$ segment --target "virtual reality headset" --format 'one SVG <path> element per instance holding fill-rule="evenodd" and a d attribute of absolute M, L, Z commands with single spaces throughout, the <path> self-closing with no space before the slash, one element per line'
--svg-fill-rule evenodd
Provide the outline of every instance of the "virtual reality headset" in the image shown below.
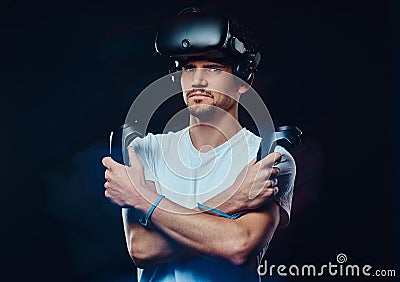
<path fill-rule="evenodd" d="M 246 81 L 251 80 L 251 76 L 256 70 L 261 58 L 260 53 L 250 49 L 239 39 L 233 33 L 230 20 L 221 16 L 198 13 L 198 10 L 191 10 L 190 13 L 181 14 L 172 22 L 159 30 L 156 37 L 155 44 L 156 52 L 162 55 L 167 56 L 173 59 L 175 63 L 170 72 L 177 71 L 188 61 L 192 59 L 201 58 L 218 62 L 231 62 L 233 69 L 233 73 Z"/>

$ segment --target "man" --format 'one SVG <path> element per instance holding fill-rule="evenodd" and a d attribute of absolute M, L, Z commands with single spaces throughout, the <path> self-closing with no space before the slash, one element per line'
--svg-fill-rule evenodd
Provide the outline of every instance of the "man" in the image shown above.
<path fill-rule="evenodd" d="M 105 197 L 123 208 L 124 228 L 128 250 L 138 269 L 138 279 L 144 281 L 258 281 L 257 266 L 257 255 L 262 256 L 277 227 L 288 224 L 295 174 L 295 162 L 284 148 L 277 146 L 274 152 L 257 162 L 256 158 L 259 150 L 261 139 L 240 125 L 238 121 L 238 100 L 248 89 L 259 61 L 259 55 L 253 47 L 249 35 L 244 33 L 236 22 L 212 17 L 203 17 L 194 9 L 184 13 L 173 28 L 189 27 L 205 38 L 191 37 L 189 29 L 184 33 L 187 38 L 178 40 L 182 47 L 175 52 L 161 41 L 172 31 L 158 33 L 156 45 L 158 51 L 166 53 L 176 60 L 176 67 L 182 68 L 181 83 L 184 99 L 190 114 L 190 125 L 181 131 L 158 135 L 148 134 L 144 139 L 135 139 L 129 148 L 130 167 L 117 163 L 109 157 L 102 159 L 106 170 Z M 225 33 L 230 46 L 211 42 L 213 33 Z M 198 31 L 206 25 L 207 36 Z M 196 40 L 203 40 L 203 44 L 196 45 Z M 144 213 L 145 218 L 136 216 Z M 227 25 L 229 30 L 221 31 Z"/>

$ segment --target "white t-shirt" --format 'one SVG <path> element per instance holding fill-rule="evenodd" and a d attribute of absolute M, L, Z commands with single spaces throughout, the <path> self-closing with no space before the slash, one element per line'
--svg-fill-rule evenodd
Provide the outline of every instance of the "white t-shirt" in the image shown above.
<path fill-rule="evenodd" d="M 136 138 L 130 145 L 134 147 L 144 167 L 145 178 L 155 182 L 158 193 L 180 205 L 191 209 L 213 197 L 232 185 L 240 171 L 252 160 L 256 158 L 260 145 L 261 138 L 244 128 L 227 141 L 214 149 L 204 148 L 206 152 L 202 153 L 193 146 L 189 133 L 189 127 L 177 132 L 156 135 L 150 134 L 143 138 Z M 235 266 L 224 260 L 202 256 L 188 262 L 178 262 L 170 261 L 155 267 L 139 271 L 139 281 L 156 281 L 223 281 L 245 281 L 240 279 L 246 278 L 246 281 L 259 281 L 256 269 L 250 270 L 239 266 Z M 295 164 L 293 158 L 283 147 L 277 146 L 274 150 L 282 154 L 281 162 L 277 165 L 280 169 L 278 180 L 279 193 L 273 198 L 281 208 L 281 218 L 280 227 L 285 226 L 289 221 L 295 174 Z"/>

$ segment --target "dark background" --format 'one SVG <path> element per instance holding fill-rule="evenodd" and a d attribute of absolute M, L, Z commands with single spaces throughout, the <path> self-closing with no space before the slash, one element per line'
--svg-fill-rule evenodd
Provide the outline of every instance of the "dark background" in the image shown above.
<path fill-rule="evenodd" d="M 269 264 L 334 264 L 339 253 L 347 254 L 348 264 L 370 264 L 375 269 L 396 269 L 399 276 L 398 176 L 400 155 L 397 146 L 400 140 L 398 83 L 399 71 L 399 4 L 394 1 L 247 1 L 240 2 L 204 1 L 199 3 L 187 1 L 112 1 L 88 0 L 36 1 L 2 1 L 0 8 L 0 86 L 0 113 L 2 128 L 1 195 L 1 231 L 2 281 L 130 281 L 136 274 L 125 247 L 119 209 L 106 201 L 103 196 L 103 169 L 99 160 L 107 154 L 108 132 L 121 124 L 135 96 L 147 85 L 167 72 L 168 63 L 154 54 L 153 42 L 157 27 L 166 19 L 192 3 L 206 9 L 222 9 L 236 14 L 255 34 L 264 55 L 254 86 L 266 102 L 275 123 L 298 125 L 303 131 L 303 144 L 291 150 L 297 161 L 298 171 L 291 223 L 288 228 L 278 231 L 271 244 L 267 258 Z"/>

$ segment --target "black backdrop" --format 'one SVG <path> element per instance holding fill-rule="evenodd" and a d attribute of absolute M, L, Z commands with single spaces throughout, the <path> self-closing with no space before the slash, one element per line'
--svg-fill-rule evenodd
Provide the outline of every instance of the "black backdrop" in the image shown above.
<path fill-rule="evenodd" d="M 157 26 L 167 17 L 192 4 L 208 9 L 222 9 L 233 13 L 254 31 L 263 52 L 262 63 L 254 86 L 265 100 L 277 125 L 291 124 L 299 126 L 304 132 L 302 145 L 291 150 L 298 164 L 298 175 L 293 206 L 292 221 L 288 228 L 279 231 L 271 244 L 267 258 L 269 263 L 291 265 L 335 263 L 338 253 L 345 253 L 350 264 L 370 264 L 376 269 L 399 269 L 398 181 L 399 161 L 398 97 L 394 94 L 398 86 L 398 22 L 399 8 L 394 1 L 274 1 L 242 2 L 203 1 L 199 4 L 192 1 L 153 1 L 146 2 L 89 0 L 85 1 L 36 1 L 8 0 L 1 3 L 0 88 L 3 156 L 1 164 L 2 181 L 1 244 L 2 266 L 1 281 L 39 280 L 44 281 L 128 281 L 134 277 L 135 270 L 125 248 L 119 209 L 103 199 L 103 170 L 99 160 L 107 153 L 107 140 L 109 131 L 121 124 L 134 97 L 148 84 L 167 72 L 168 63 L 154 55 L 153 40 Z"/>

